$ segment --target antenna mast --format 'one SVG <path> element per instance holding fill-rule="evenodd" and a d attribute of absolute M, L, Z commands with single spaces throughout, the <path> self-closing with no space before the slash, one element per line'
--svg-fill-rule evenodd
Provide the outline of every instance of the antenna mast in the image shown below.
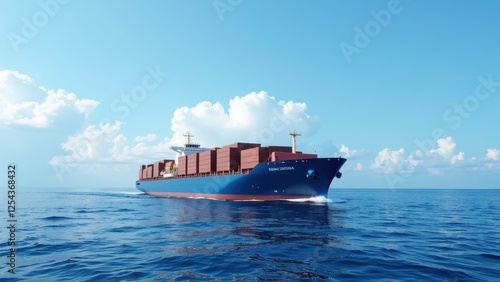
<path fill-rule="evenodd" d="M 191 137 L 194 137 L 194 135 L 190 134 L 189 130 L 187 133 L 183 134 L 183 136 L 187 138 L 187 143 L 185 144 L 191 144 Z"/>
<path fill-rule="evenodd" d="M 301 136 L 301 134 L 296 132 L 295 129 L 291 132 L 289 132 L 289 135 L 292 136 L 292 153 L 296 153 L 296 138 L 297 136 Z"/>

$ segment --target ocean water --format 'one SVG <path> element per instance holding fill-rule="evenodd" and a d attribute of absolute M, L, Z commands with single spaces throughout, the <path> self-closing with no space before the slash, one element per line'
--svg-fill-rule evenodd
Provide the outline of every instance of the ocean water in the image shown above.
<path fill-rule="evenodd" d="M 200 199 L 174 199 L 149 196 L 129 189 L 18 189 L 16 217 L 16 274 L 8 273 L 9 231 L 3 227 L 0 236 L 0 251 L 3 262 L 0 277 L 14 281 L 320 281 L 500 281 L 500 190 L 477 190 L 331 189 L 329 198 L 319 198 L 312 201 L 274 201 L 270 202 L 248 201 L 223 201 Z M 0 218 L 7 227 L 7 209 L 2 205 Z"/>

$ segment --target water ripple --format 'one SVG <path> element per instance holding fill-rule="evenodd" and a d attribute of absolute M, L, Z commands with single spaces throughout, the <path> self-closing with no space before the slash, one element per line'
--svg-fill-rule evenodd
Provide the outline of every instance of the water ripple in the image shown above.
<path fill-rule="evenodd" d="M 253 202 L 245 201 L 239 202 L 196 199 L 173 199 L 147 196 L 141 193 L 85 191 L 29 193 L 19 195 L 23 202 L 34 202 L 29 211 L 19 211 L 20 224 L 17 244 L 18 270 L 15 278 L 21 281 L 173 281 L 385 281 L 498 281 L 500 260 L 499 245 L 500 192 L 495 190 L 336 190 L 334 200 Z M 6 247 L 0 249 L 2 258 L 7 256 Z M 0 239 L 3 246 L 8 245 L 5 237 Z"/>

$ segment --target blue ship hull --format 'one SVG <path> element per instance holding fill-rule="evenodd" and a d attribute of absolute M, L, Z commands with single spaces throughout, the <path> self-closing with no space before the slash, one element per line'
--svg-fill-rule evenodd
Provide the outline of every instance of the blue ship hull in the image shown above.
<path fill-rule="evenodd" d="M 173 197 L 196 197 L 226 200 L 272 200 L 305 198 L 321 196 L 327 196 L 330 184 L 335 177 L 341 177 L 339 170 L 347 159 L 341 158 L 318 158 L 312 159 L 291 160 L 259 163 L 248 174 L 241 174 L 169 178 L 156 180 L 142 180 L 136 181 L 136 188 L 150 195 Z"/>

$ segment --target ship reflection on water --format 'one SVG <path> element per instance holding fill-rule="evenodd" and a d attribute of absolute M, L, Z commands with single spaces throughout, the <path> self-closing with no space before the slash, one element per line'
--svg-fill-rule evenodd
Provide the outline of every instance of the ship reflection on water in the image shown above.
<path fill-rule="evenodd" d="M 318 228 L 329 228 L 341 226 L 341 216 L 335 215 L 340 212 L 326 203 L 299 202 L 281 201 L 276 201 L 267 203 L 235 203 L 232 205 L 243 207 L 242 212 L 230 214 L 231 220 L 239 224 L 234 226 L 233 233 L 241 237 L 259 240 L 260 244 L 293 243 L 306 243 L 310 245 L 329 245 L 337 240 L 333 233 L 326 237 L 322 234 L 315 232 Z"/>
<path fill-rule="evenodd" d="M 335 251 L 342 249 L 342 238 L 337 232 L 342 233 L 345 215 L 345 211 L 342 203 L 333 203 L 327 198 L 321 202 L 301 201 L 225 201 L 200 199 L 157 198 L 162 205 L 169 205 L 169 214 L 162 219 L 166 227 L 176 226 L 175 230 L 166 230 L 165 237 L 170 242 L 164 246 L 163 257 L 181 256 L 194 259 L 200 256 L 207 256 L 217 261 L 217 266 L 212 265 L 216 262 L 204 262 L 218 268 L 231 267 L 232 271 L 237 267 L 241 267 L 241 271 L 263 278 L 270 279 L 283 272 L 290 274 L 296 272 L 299 277 L 315 277 L 323 279 L 328 276 L 324 263 L 340 255 Z M 270 263 L 275 266 L 269 268 Z M 297 272 L 297 267 L 302 270 Z"/>

